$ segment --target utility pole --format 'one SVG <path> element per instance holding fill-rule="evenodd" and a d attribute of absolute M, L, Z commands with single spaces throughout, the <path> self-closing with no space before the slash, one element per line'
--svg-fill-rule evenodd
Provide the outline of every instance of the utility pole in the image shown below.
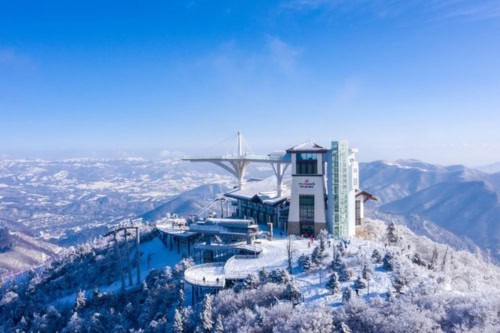
<path fill-rule="evenodd" d="M 128 230 L 126 229 L 124 229 L 124 236 L 126 248 L 127 262 L 127 267 L 129 282 L 129 286 L 132 286 L 133 284 L 132 276 L 132 272 L 130 260 L 130 252 L 128 240 L 127 236 L 128 232 Z"/>
<path fill-rule="evenodd" d="M 118 244 L 116 234 L 116 232 L 113 232 L 113 236 L 114 242 L 115 253 L 117 257 L 118 261 L 118 266 L 121 282 L 121 288 L 123 292 L 125 289 L 125 282 L 123 274 L 122 265 L 122 259 Z"/>

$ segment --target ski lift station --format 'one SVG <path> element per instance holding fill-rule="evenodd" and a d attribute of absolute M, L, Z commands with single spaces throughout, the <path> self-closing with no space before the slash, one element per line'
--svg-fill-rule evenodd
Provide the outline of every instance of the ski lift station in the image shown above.
<path fill-rule="evenodd" d="M 348 141 L 332 141 L 329 147 L 323 147 L 310 141 L 292 147 L 281 153 L 274 153 L 266 155 L 257 155 L 245 152 L 243 148 L 243 138 L 238 131 L 237 142 L 237 153 L 217 156 L 196 156 L 184 157 L 183 161 L 212 163 L 222 168 L 234 176 L 239 184 L 237 188 L 224 194 L 224 197 L 217 200 L 228 200 L 232 202 L 233 211 L 230 218 L 244 220 L 251 219 L 260 225 L 269 225 L 287 231 L 287 233 L 302 236 L 317 236 L 322 229 L 339 238 L 349 238 L 362 228 L 364 216 L 364 201 L 377 199 L 374 195 L 359 189 L 359 168 L 357 158 L 358 149 L 349 149 Z M 271 166 L 275 175 L 274 179 L 254 180 L 246 180 L 245 177 L 248 167 L 252 163 L 266 164 Z M 288 169 L 291 175 L 285 174 Z"/>

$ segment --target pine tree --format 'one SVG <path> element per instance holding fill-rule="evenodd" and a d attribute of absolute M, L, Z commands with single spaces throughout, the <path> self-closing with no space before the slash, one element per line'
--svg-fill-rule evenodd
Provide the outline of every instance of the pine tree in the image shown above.
<path fill-rule="evenodd" d="M 436 267 L 439 256 L 439 254 L 436 246 L 435 246 L 433 251 L 430 263 L 430 269 L 434 269 Z"/>
<path fill-rule="evenodd" d="M 212 330 L 214 322 L 213 323 L 212 314 L 212 298 L 211 296 L 207 294 L 204 299 L 202 310 L 200 314 L 201 326 L 202 330 L 207 333 L 208 333 Z"/>
<path fill-rule="evenodd" d="M 173 326 L 173 332 L 176 333 L 183 333 L 184 327 L 183 319 L 181 314 L 179 310 L 177 309 L 175 309 L 174 321 Z"/>
<path fill-rule="evenodd" d="M 365 263 L 362 269 L 362 278 L 366 280 L 369 280 L 370 277 L 373 273 L 373 271 L 369 264 L 367 263 L 366 265 Z"/>
<path fill-rule="evenodd" d="M 221 315 L 218 315 L 216 321 L 215 326 L 213 332 L 216 333 L 223 333 L 224 331 L 224 329 Z"/>
<path fill-rule="evenodd" d="M 397 274 L 393 277 L 392 281 L 393 287 L 399 295 L 406 284 L 406 280 L 402 275 L 398 274 Z"/>
<path fill-rule="evenodd" d="M 383 267 L 388 270 L 391 271 L 394 269 L 394 257 L 392 253 L 391 252 L 387 252 L 384 257 L 383 260 Z"/>
<path fill-rule="evenodd" d="M 374 249 L 374 250 L 371 257 L 374 263 L 380 263 L 382 261 L 382 257 L 380 253 L 377 249 Z"/>
<path fill-rule="evenodd" d="M 77 293 L 75 307 L 75 311 L 77 311 L 85 306 L 86 303 L 85 292 L 81 290 Z"/>
<path fill-rule="evenodd" d="M 337 271 L 337 272 L 343 268 L 345 268 L 345 265 L 339 253 L 337 252 L 334 256 L 331 266 L 332 270 Z"/>
<path fill-rule="evenodd" d="M 268 282 L 270 277 L 270 275 L 268 271 L 263 267 L 258 273 L 260 282 L 263 283 L 263 284 Z"/>
<path fill-rule="evenodd" d="M 352 295 L 352 291 L 350 287 L 346 287 L 343 292 L 342 297 L 342 301 L 344 304 L 349 302 L 351 299 Z"/>
<path fill-rule="evenodd" d="M 278 284 L 283 284 L 288 283 L 291 279 L 291 278 L 287 271 L 281 268 L 278 268 L 278 269 L 271 271 L 270 275 L 269 273 L 269 278 L 271 282 Z"/>
<path fill-rule="evenodd" d="M 392 222 L 388 225 L 387 230 L 387 234 L 388 242 L 391 244 L 395 244 L 398 242 L 398 238 L 395 225 L 394 222 Z"/>
<path fill-rule="evenodd" d="M 311 258 L 309 255 L 303 254 L 299 257 L 298 262 L 299 266 L 306 271 L 308 271 L 311 267 Z"/>
<path fill-rule="evenodd" d="M 347 270 L 347 267 L 338 253 L 337 253 L 335 258 L 332 262 L 331 266 L 332 270 L 338 274 L 339 281 L 345 282 L 350 280 L 351 276 L 350 271 Z"/>
<path fill-rule="evenodd" d="M 178 295 L 178 303 L 177 303 L 179 308 L 180 308 L 184 307 L 185 301 L 185 294 L 183 289 L 181 288 L 179 288 Z"/>
<path fill-rule="evenodd" d="M 354 283 L 354 288 L 359 290 L 360 289 L 365 289 L 367 285 L 367 283 L 365 279 L 364 279 L 360 276 L 358 276 Z"/>
<path fill-rule="evenodd" d="M 448 246 L 445 252 L 445 256 L 444 254 L 443 259 L 441 265 L 441 271 L 446 271 L 447 263 L 448 248 L 449 250 Z"/>
<path fill-rule="evenodd" d="M 301 297 L 301 294 L 299 290 L 295 285 L 294 283 L 290 282 L 289 282 L 285 290 L 285 297 L 289 300 L 293 302 L 294 304 L 298 304 L 299 301 Z"/>
<path fill-rule="evenodd" d="M 330 277 L 329 280 L 326 285 L 327 289 L 329 290 L 334 294 L 340 291 L 341 287 L 341 286 L 339 282 L 339 278 L 337 272 L 333 272 Z"/>
<path fill-rule="evenodd" d="M 342 321 L 336 325 L 335 333 L 352 333 L 351 329 Z"/>

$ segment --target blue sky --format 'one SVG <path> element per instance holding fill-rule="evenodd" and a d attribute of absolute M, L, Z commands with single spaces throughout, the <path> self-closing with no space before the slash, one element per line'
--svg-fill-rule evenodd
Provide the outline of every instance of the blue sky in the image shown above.
<path fill-rule="evenodd" d="M 0 1 L 0 157 L 48 157 L 138 155 L 157 157 L 163 151 L 180 151 L 188 153 L 215 152 L 220 141 L 241 129 L 254 152 L 261 153 L 285 148 L 309 139 L 324 145 L 333 139 L 346 139 L 359 148 L 361 160 L 415 158 L 435 163 L 479 165 L 500 161 L 500 2 L 451 0 L 437 1 L 299 0 L 253 1 Z"/>

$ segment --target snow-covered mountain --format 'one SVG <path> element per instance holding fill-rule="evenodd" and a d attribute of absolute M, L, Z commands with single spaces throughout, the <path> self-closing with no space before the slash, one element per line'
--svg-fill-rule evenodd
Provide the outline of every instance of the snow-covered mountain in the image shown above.
<path fill-rule="evenodd" d="M 477 167 L 475 168 L 479 170 L 488 173 L 499 173 L 500 171 L 500 162 L 496 162 L 498 163 L 494 163 L 487 165 Z"/>
<path fill-rule="evenodd" d="M 180 194 L 172 199 L 141 216 L 147 221 L 151 221 L 159 219 L 169 213 L 175 213 L 181 216 L 187 216 L 195 214 L 213 202 L 215 198 L 227 192 L 229 188 L 222 184 L 213 184 L 201 185 L 193 189 Z M 220 211 L 219 206 L 216 206 L 211 209 Z"/>
<path fill-rule="evenodd" d="M 386 220 L 391 213 L 404 222 L 416 232 L 423 232 L 429 225 L 434 224 L 433 232 L 429 232 L 427 236 L 449 240 L 457 246 L 457 239 L 448 236 L 442 237 L 444 230 L 453 232 L 459 238 L 467 238 L 473 241 L 476 245 L 485 250 L 491 250 L 492 255 L 500 260 L 500 225 L 498 221 L 500 217 L 500 202 L 499 198 L 500 186 L 498 174 L 489 174 L 462 166 L 442 166 L 428 164 L 413 160 L 401 160 L 390 163 L 382 161 L 360 164 L 362 188 L 375 194 L 380 198 L 376 208 L 369 210 L 374 215 L 384 213 Z M 470 242 L 465 241 L 464 248 L 470 248 Z"/>

